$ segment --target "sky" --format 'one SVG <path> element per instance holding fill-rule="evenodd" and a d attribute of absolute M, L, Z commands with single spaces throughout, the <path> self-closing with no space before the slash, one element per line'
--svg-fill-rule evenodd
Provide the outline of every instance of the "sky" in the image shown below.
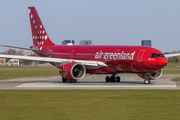
<path fill-rule="evenodd" d="M 79 44 L 79 40 L 92 40 L 93 45 L 140 45 L 142 40 L 152 40 L 152 47 L 153 47 L 164 52 L 170 52 L 174 49 L 175 50 L 180 50 L 180 6 L 180 0 L 42 0 L 0 0 L 0 44 L 4 45 L 8 45 L 28 48 L 33 44 L 32 41 L 28 7 L 31 6 L 35 6 L 37 11 L 44 26 L 51 40 L 56 44 L 61 44 L 63 40 L 75 40 L 75 44 Z M 7 49 L 0 47 L 0 51 Z"/>

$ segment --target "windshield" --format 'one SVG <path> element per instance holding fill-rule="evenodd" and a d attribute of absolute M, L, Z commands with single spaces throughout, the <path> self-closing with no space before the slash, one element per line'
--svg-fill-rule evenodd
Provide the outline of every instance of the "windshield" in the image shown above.
<path fill-rule="evenodd" d="M 149 56 L 151 57 L 165 57 L 164 54 L 160 54 L 154 53 Z"/>

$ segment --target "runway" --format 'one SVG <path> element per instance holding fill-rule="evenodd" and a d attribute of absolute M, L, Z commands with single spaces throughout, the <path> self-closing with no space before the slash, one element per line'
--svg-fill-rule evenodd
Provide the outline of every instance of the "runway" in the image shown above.
<path fill-rule="evenodd" d="M 105 80 L 104 81 L 106 75 L 87 75 L 84 79 L 80 80 L 76 83 L 62 83 L 61 78 L 60 76 L 42 77 L 36 77 L 20 78 L 5 80 L 1 80 L 0 83 L 0 89 L 180 89 L 180 83 L 178 82 L 171 81 L 172 78 L 175 77 L 180 77 L 180 75 L 163 75 L 160 79 L 156 80 L 152 80 L 150 84 L 144 84 L 143 81 L 145 81 L 137 76 L 138 75 L 132 74 L 120 74 L 121 80 L 121 82 L 119 83 L 106 83 Z"/>

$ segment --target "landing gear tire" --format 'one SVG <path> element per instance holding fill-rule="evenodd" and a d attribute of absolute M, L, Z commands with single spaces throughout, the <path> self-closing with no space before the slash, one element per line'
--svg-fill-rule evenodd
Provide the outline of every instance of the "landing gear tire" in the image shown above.
<path fill-rule="evenodd" d="M 120 82 L 120 77 L 118 75 L 116 78 L 116 82 Z"/>
<path fill-rule="evenodd" d="M 116 82 L 120 82 L 120 77 L 119 76 L 115 77 L 116 75 L 117 74 L 112 74 L 112 76 L 111 77 L 107 76 L 106 75 L 105 81 L 108 82 L 114 82 L 112 83 Z"/>
<path fill-rule="evenodd" d="M 144 84 L 150 84 L 150 80 L 149 79 L 145 79 L 144 82 Z"/>
<path fill-rule="evenodd" d="M 77 80 L 72 80 L 72 83 L 77 83 Z"/>
<path fill-rule="evenodd" d="M 67 80 L 66 78 L 62 78 L 62 82 L 65 83 L 76 83 L 78 81 L 76 80 Z"/>
<path fill-rule="evenodd" d="M 72 80 L 67 80 L 67 83 L 72 83 Z"/>
<path fill-rule="evenodd" d="M 108 76 L 106 76 L 106 82 L 109 82 L 110 81 L 110 77 Z"/>
<path fill-rule="evenodd" d="M 63 78 L 62 77 L 62 82 L 65 83 L 67 82 L 67 79 Z"/>
<path fill-rule="evenodd" d="M 111 76 L 111 82 L 115 82 L 115 77 L 113 76 Z"/>

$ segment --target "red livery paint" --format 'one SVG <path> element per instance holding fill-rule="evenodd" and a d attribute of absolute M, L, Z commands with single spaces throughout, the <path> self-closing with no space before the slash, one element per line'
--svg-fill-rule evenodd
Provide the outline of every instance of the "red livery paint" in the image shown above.
<path fill-rule="evenodd" d="M 37 12 L 35 8 L 36 7 L 29 7 L 29 14 L 31 27 L 32 33 L 33 44 L 36 45 L 42 44 L 45 45 L 49 46 L 54 45 L 55 45 L 49 38 L 43 26 L 43 24 L 42 24 Z"/>

